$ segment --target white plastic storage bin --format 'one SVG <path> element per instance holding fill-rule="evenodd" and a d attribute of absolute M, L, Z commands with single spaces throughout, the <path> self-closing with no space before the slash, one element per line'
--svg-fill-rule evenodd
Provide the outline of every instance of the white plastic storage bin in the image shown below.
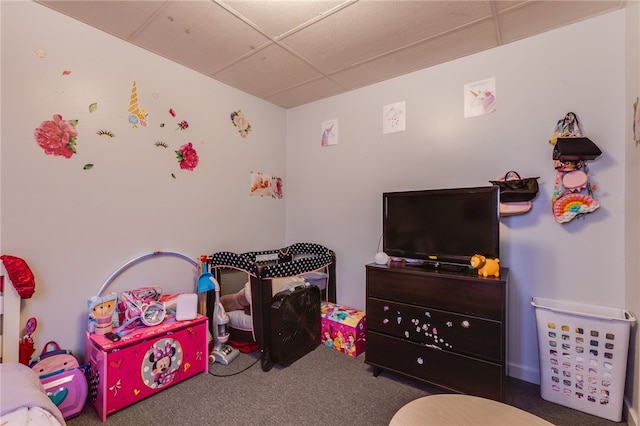
<path fill-rule="evenodd" d="M 635 317 L 627 311 L 613 308 L 552 300 L 533 297 L 531 303 L 535 308 L 539 345 L 541 384 L 541 397 L 546 400 L 617 422 L 621 421 L 630 330 L 631 324 L 635 321 Z"/>

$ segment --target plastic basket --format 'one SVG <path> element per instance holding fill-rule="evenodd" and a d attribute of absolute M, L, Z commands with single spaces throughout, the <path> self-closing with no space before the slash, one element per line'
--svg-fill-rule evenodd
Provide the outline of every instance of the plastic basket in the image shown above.
<path fill-rule="evenodd" d="M 622 418 L 627 358 L 631 323 L 635 323 L 635 317 L 627 311 L 619 309 L 539 298 L 533 297 L 531 303 L 535 308 L 539 347 L 541 385 L 541 397 L 549 401 L 617 422 Z"/>

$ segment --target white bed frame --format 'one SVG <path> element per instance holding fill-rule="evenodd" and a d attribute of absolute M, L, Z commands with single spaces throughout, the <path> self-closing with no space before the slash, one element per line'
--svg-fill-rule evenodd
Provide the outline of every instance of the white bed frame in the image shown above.
<path fill-rule="evenodd" d="M 2 261 L 0 261 L 0 362 L 19 362 L 20 319 L 20 308 L 21 300 L 8 275 Z"/>

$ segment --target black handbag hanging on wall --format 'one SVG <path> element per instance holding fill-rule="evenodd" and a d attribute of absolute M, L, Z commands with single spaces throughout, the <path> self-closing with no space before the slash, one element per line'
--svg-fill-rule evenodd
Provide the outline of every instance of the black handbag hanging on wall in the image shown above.
<path fill-rule="evenodd" d="M 540 177 L 523 178 L 515 171 L 510 171 L 505 174 L 504 179 L 489 182 L 499 187 L 500 197 L 500 202 L 518 202 L 529 201 L 535 198 L 538 192 L 539 188 L 537 180 Z"/>
<path fill-rule="evenodd" d="M 586 137 L 558 137 L 553 150 L 553 160 L 566 161 L 594 160 L 602 154 L 602 152 L 596 144 Z"/>

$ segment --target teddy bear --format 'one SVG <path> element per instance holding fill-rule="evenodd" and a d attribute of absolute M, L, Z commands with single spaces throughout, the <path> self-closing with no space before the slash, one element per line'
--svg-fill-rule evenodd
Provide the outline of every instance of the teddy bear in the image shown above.
<path fill-rule="evenodd" d="M 492 276 L 499 277 L 500 271 L 499 258 L 487 258 L 482 255 L 477 254 L 471 257 L 470 263 L 472 267 L 478 270 L 478 275 L 485 277 Z"/>

